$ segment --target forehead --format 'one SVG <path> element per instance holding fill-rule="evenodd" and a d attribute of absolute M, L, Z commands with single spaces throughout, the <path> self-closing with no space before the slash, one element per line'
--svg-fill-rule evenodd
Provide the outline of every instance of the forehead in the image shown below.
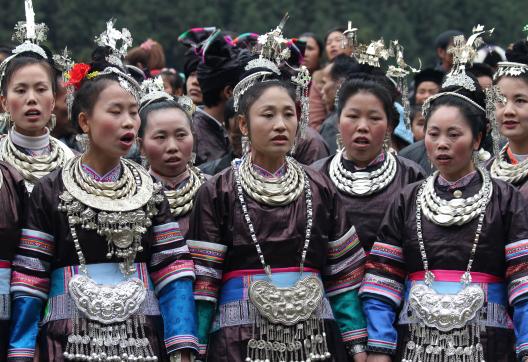
<path fill-rule="evenodd" d="M 113 80 L 107 83 L 109 84 L 100 92 L 98 99 L 98 103 L 109 105 L 111 104 L 115 104 L 132 105 L 136 106 L 137 102 L 133 95 L 128 91 L 121 87 L 119 83 Z"/>
<path fill-rule="evenodd" d="M 499 80 L 498 85 L 502 93 L 507 96 L 510 96 L 514 94 L 528 94 L 528 81 L 522 79 L 511 77 L 504 77 Z"/>
<path fill-rule="evenodd" d="M 25 83 L 35 83 L 44 81 L 51 82 L 49 71 L 44 64 L 37 63 L 30 64 L 24 65 L 14 71 L 12 75 L 10 80 L 10 84 L 14 84 L 22 82 Z"/>
<path fill-rule="evenodd" d="M 342 34 L 340 32 L 336 31 L 334 31 L 329 34 L 327 38 L 327 42 L 329 41 L 340 40 L 342 38 Z"/>
<path fill-rule="evenodd" d="M 366 108 L 370 109 L 374 108 L 383 110 L 383 105 L 380 99 L 376 96 L 369 92 L 361 91 L 350 96 L 347 100 L 345 104 L 345 108 L 349 108 L 366 109 Z"/>
<path fill-rule="evenodd" d="M 441 129 L 457 128 L 466 129 L 470 129 L 469 122 L 465 119 L 460 111 L 457 107 L 451 106 L 442 105 L 435 109 L 431 115 L 428 121 L 428 128 L 435 127 Z"/>
<path fill-rule="evenodd" d="M 285 107 L 289 106 L 295 108 L 295 103 L 285 88 L 277 86 L 273 86 L 266 89 L 254 103 L 252 108 L 272 107 L 276 108 Z"/>
<path fill-rule="evenodd" d="M 432 81 L 424 81 L 420 83 L 419 84 L 417 88 L 418 90 L 423 89 L 439 89 L 440 87 L 438 84 Z"/>

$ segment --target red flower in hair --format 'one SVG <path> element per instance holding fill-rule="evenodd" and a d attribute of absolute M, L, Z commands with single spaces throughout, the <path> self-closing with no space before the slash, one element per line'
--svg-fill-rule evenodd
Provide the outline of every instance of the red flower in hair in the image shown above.
<path fill-rule="evenodd" d="M 68 82 L 67 80 L 66 86 L 74 85 L 75 89 L 79 89 L 82 81 L 90 71 L 91 67 L 89 64 L 81 63 L 76 63 L 67 74 Z"/>

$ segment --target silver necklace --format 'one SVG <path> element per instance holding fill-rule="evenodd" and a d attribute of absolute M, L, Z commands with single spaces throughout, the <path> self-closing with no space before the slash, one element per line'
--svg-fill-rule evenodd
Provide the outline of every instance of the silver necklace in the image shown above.
<path fill-rule="evenodd" d="M 394 179 L 396 173 L 397 167 L 396 159 L 391 152 L 387 152 L 385 159 L 381 167 L 371 172 L 361 171 L 351 172 L 342 165 L 343 150 L 339 150 L 330 163 L 329 171 L 329 175 L 332 181 L 339 191 L 355 197 L 369 196 L 386 188 Z"/>
<path fill-rule="evenodd" d="M 441 198 L 437 195 L 434 186 L 435 181 L 438 176 L 439 172 L 437 171 L 424 182 L 423 192 L 420 196 L 421 211 L 428 220 L 440 226 L 461 225 L 469 222 L 477 217 L 482 207 L 485 207 L 490 202 L 493 189 L 489 173 L 481 168 L 477 168 L 483 179 L 483 185 L 477 194 L 468 198 L 455 198 L 449 201 Z"/>
<path fill-rule="evenodd" d="M 528 175 L 528 158 L 517 164 L 513 164 L 509 163 L 506 159 L 506 154 L 508 145 L 505 145 L 493 162 L 490 170 L 492 177 L 502 180 L 515 185 L 526 179 Z"/>
<path fill-rule="evenodd" d="M 50 136 L 49 139 L 51 151 L 48 155 L 35 156 L 27 155 L 19 150 L 13 143 L 8 135 L 1 141 L 0 152 L 0 159 L 12 165 L 22 176 L 27 190 L 31 192 L 35 184 L 39 179 L 65 164 L 66 161 L 74 157 L 73 152 L 59 141 Z"/>
<path fill-rule="evenodd" d="M 461 276 L 462 289 L 455 294 L 440 294 L 432 286 L 435 279 L 434 273 L 430 271 L 423 238 L 422 223 L 422 196 L 427 186 L 427 181 L 422 184 L 418 192 L 416 202 L 416 222 L 418 242 L 422 261 L 425 272 L 424 284 L 417 283 L 412 286 L 409 295 L 409 303 L 410 309 L 420 321 L 419 325 L 412 324 L 410 330 L 410 338 L 406 345 L 402 362 L 410 362 L 418 360 L 426 362 L 459 360 L 462 355 L 467 361 L 484 362 L 483 355 L 483 347 L 480 341 L 480 324 L 469 325 L 469 321 L 474 318 L 484 305 L 485 295 L 481 287 L 477 284 L 471 284 L 471 271 L 482 229 L 487 203 L 481 204 L 478 213 L 479 217 L 477 227 L 465 273 Z"/>
<path fill-rule="evenodd" d="M 188 169 L 190 177 L 184 186 L 176 190 L 166 190 L 164 191 L 169 203 L 172 215 L 175 217 L 186 215 L 193 207 L 195 197 L 198 190 L 205 180 L 200 170 L 195 167 L 189 167 Z"/>
<path fill-rule="evenodd" d="M 304 264 L 310 240 L 313 220 L 312 201 L 312 194 L 308 178 L 300 166 L 299 168 L 303 174 L 305 198 L 307 213 L 305 241 L 302 249 L 300 267 L 300 278 L 294 286 L 283 288 L 276 287 L 272 281 L 271 267 L 266 263 L 249 214 L 245 200 L 242 179 L 235 160 L 232 165 L 238 197 L 244 217 L 249 229 L 252 241 L 256 248 L 259 259 L 269 280 L 262 280 L 252 281 L 249 290 L 249 299 L 258 312 L 255 318 L 252 337 L 248 343 L 247 362 L 254 362 L 267 360 L 271 362 L 282 361 L 295 361 L 308 359 L 315 360 L 325 360 L 331 357 L 327 344 L 323 320 L 316 315 L 316 310 L 321 304 L 324 293 L 323 285 L 317 277 L 313 276 L 303 278 Z"/>
<path fill-rule="evenodd" d="M 241 184 L 245 192 L 252 198 L 260 203 L 272 206 L 284 206 L 294 201 L 301 195 L 305 181 L 305 176 L 303 170 L 295 160 L 290 157 L 286 157 L 286 174 L 280 177 L 267 178 L 260 175 L 253 169 L 249 154 L 242 158 L 240 165 Z"/>
<path fill-rule="evenodd" d="M 144 181 L 151 180 L 147 174 L 129 161 L 122 161 L 123 174 L 117 182 L 103 183 L 88 179 L 80 165 L 82 159 L 78 157 L 67 163 L 62 174 L 66 189 L 60 196 L 59 210 L 66 213 L 70 229 L 80 266 L 80 273 L 73 276 L 68 283 L 68 291 L 76 307 L 76 313 L 72 325 L 72 333 L 68 336 L 67 343 L 63 356 L 68 360 L 119 360 L 130 361 L 134 360 L 157 361 L 156 357 L 144 330 L 145 317 L 137 314 L 147 294 L 145 286 L 139 278 L 129 276 L 126 280 L 115 285 L 98 284 L 90 278 L 76 229 L 77 225 L 86 230 L 95 230 L 108 240 L 109 250 L 107 257 L 111 258 L 114 254 L 125 259 L 120 265 L 121 272 L 125 275 L 130 275 L 135 269 L 133 263 L 137 252 L 142 250 L 141 238 L 151 224 L 150 220 L 157 212 L 156 206 L 160 201 L 159 189 Z M 96 211 L 85 204 L 90 196 L 108 199 L 101 207 L 105 207 L 119 195 L 121 201 L 132 198 L 144 188 L 150 193 L 150 199 L 131 212 L 129 204 L 125 212 Z M 78 200 L 74 195 L 81 195 Z M 149 211 L 142 211 L 143 206 Z M 77 188 L 71 188 L 75 184 Z"/>

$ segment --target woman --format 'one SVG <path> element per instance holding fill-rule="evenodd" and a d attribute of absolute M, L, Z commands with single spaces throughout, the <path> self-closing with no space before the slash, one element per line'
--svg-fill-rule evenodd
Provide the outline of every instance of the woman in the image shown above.
<path fill-rule="evenodd" d="M 27 203 L 27 192 L 24 184 L 24 180 L 19 173 L 6 163 L 0 161 L 0 204 L 3 205 L 3 211 L 0 215 L 0 236 L 2 239 L 2 246 L 0 249 L 0 312 L 0 353 L 0 360 L 5 360 L 7 357 L 7 351 L 9 340 L 9 333 L 11 302 L 10 286 L 11 268 L 16 248 L 19 242 L 23 219 L 24 209 Z"/>
<path fill-rule="evenodd" d="M 520 194 L 513 187 L 499 180 L 492 180 L 488 172 L 473 161 L 481 145 L 487 126 L 484 95 L 476 80 L 470 79 L 476 91 L 470 91 L 458 85 L 450 86 L 428 100 L 424 107 L 425 121 L 425 143 L 428 155 L 438 171 L 423 182 L 417 182 L 403 189 L 388 209 L 379 230 L 378 238 L 370 253 L 365 276 L 360 291 L 368 327 L 369 362 L 391 361 L 391 355 L 396 356 L 394 361 L 515 361 L 514 343 L 519 360 L 527 354 L 526 296 L 528 217 Z M 396 315 L 400 307 L 399 319 L 395 328 Z M 508 313 L 511 306 L 513 321 Z"/>
<path fill-rule="evenodd" d="M 491 165 L 491 173 L 493 177 L 509 182 L 519 189 L 527 201 L 528 199 L 528 93 L 528 41 L 523 40 L 514 44 L 513 48 L 505 53 L 509 62 L 499 62 L 495 79 L 495 83 L 504 97 L 505 102 L 497 102 L 496 117 L 501 134 L 506 137 L 508 141 Z"/>
<path fill-rule="evenodd" d="M 308 32 L 302 34 L 299 38 L 300 40 L 305 42 L 306 46 L 304 54 L 304 59 L 303 63 L 309 71 L 312 76 L 315 72 L 320 69 L 320 61 L 323 51 L 323 47 L 321 42 L 314 33 Z"/>
<path fill-rule="evenodd" d="M 372 76 L 357 74 L 354 78 L 344 82 L 337 96 L 337 107 L 338 127 L 343 147 L 336 155 L 316 162 L 313 167 L 329 176 L 335 188 L 343 197 L 347 218 L 357 224 L 357 232 L 367 254 L 376 240 L 377 231 L 384 213 L 401 189 L 411 183 L 424 178 L 423 170 L 413 162 L 396 156 L 389 152 L 387 142 L 399 119 L 390 92 Z"/>
<path fill-rule="evenodd" d="M 249 139 L 251 152 L 234 161 L 231 167 L 216 175 L 200 189 L 191 217 L 188 242 L 196 267 L 195 296 L 197 303 L 201 349 L 209 361 L 287 361 L 317 359 L 347 361 L 343 340 L 356 361 L 364 361 L 366 356 L 362 344 L 365 339 L 363 317 L 358 303 L 356 285 L 361 276 L 364 254 L 353 227 L 347 226 L 338 198 L 325 177 L 286 156 L 296 141 L 299 130 L 307 121 L 305 111 L 300 126 L 297 120 L 295 91 L 290 84 L 277 80 L 276 64 L 262 56 L 246 65 L 247 73 L 234 89 L 235 105 L 241 115 L 240 130 Z M 282 48 L 280 29 L 265 35 L 269 41 L 260 50 L 274 60 Z M 275 313 L 266 313 L 267 306 L 273 306 Z M 299 95 L 308 83 L 302 82 Z M 307 70 L 299 79 L 306 80 Z"/>
<path fill-rule="evenodd" d="M 64 167 L 46 176 L 37 184 L 30 200 L 26 219 L 13 267 L 11 289 L 15 294 L 8 360 L 16 361 L 36 359 L 40 361 L 77 360 L 125 360 L 168 361 L 169 357 L 188 356 L 188 349 L 196 349 L 194 309 L 192 294 L 193 264 L 177 224 L 173 222 L 169 207 L 160 187 L 141 166 L 123 158 L 134 143 L 140 124 L 137 99 L 139 86 L 118 61 L 120 53 L 101 41 L 90 64 L 76 64 L 69 73 L 69 84 L 76 88 L 72 115 L 89 140 L 88 150 L 82 155 L 69 160 Z M 118 32 L 110 22 L 108 31 Z"/>
<path fill-rule="evenodd" d="M 174 98 L 162 90 L 163 84 L 158 81 L 147 81 L 142 84 L 145 94 L 142 99 L 140 111 L 141 125 L 139 132 L 142 154 L 149 166 L 149 173 L 164 186 L 164 192 L 169 202 L 172 214 L 178 223 L 183 236 L 187 233 L 189 222 L 189 215 L 194 203 L 195 195 L 205 180 L 200 170 L 193 166 L 193 136 L 191 118 L 194 107 L 192 100 L 186 97 Z"/>
<path fill-rule="evenodd" d="M 2 106 L 6 111 L 10 129 L 7 135 L 0 140 L 0 159 L 11 165 L 23 176 L 27 190 L 31 192 L 36 182 L 42 177 L 64 165 L 66 161 L 73 157 L 72 151 L 65 145 L 50 135 L 50 131 L 55 125 L 55 116 L 52 112 L 55 104 L 55 97 L 57 90 L 56 72 L 51 53 L 48 49 L 39 46 L 33 35 L 29 35 L 24 42 L 15 49 L 12 55 L 4 60 L 0 66 L 0 89 Z"/>

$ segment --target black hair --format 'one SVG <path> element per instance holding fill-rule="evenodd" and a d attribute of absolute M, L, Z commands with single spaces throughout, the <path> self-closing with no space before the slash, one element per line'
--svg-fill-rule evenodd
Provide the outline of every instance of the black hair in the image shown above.
<path fill-rule="evenodd" d="M 345 30 L 344 28 L 340 27 L 334 27 L 327 31 L 324 38 L 324 43 L 322 44 L 326 45 L 327 40 L 331 33 L 338 32 L 342 34 Z"/>
<path fill-rule="evenodd" d="M 394 105 L 394 99 L 390 91 L 387 86 L 380 82 L 380 78 L 372 75 L 363 73 L 354 75 L 354 77 L 347 80 L 342 84 L 337 97 L 337 109 L 338 119 L 339 119 L 346 103 L 351 97 L 359 93 L 365 92 L 373 95 L 381 101 L 385 113 L 387 117 L 388 125 L 394 130 L 397 126 L 399 122 L 399 114 Z"/>
<path fill-rule="evenodd" d="M 260 96 L 268 89 L 272 87 L 279 87 L 285 89 L 293 101 L 296 102 L 296 94 L 295 89 L 291 83 L 276 79 L 278 80 L 270 80 L 266 81 L 258 82 L 247 90 L 240 98 L 239 103 L 238 114 L 241 114 L 245 116 L 248 121 L 249 119 L 249 111 L 251 107 Z"/>
<path fill-rule="evenodd" d="M 226 86 L 223 86 L 219 88 L 212 89 L 205 91 L 204 92 L 202 88 L 202 102 L 204 106 L 209 107 L 213 107 L 217 105 L 221 102 L 222 98 L 221 94 Z"/>
<path fill-rule="evenodd" d="M 333 59 L 332 64 L 333 64 L 330 70 L 330 76 L 334 81 L 338 81 L 344 78 L 346 78 L 353 73 L 358 71 L 359 65 L 356 60 L 349 56 L 345 54 L 340 54 Z"/>
<path fill-rule="evenodd" d="M 512 47 L 506 51 L 506 57 L 509 62 L 521 63 L 528 65 L 528 40 L 523 40 L 518 41 L 514 43 Z M 528 84 L 528 72 L 524 72 L 514 77 L 520 79 L 521 79 Z M 498 77 L 500 78 L 494 79 L 494 84 L 496 84 L 503 77 Z"/>
<path fill-rule="evenodd" d="M 413 105 L 410 110 L 410 114 L 409 116 L 411 124 L 413 123 L 417 115 L 422 114 L 422 106 L 420 105 Z"/>
<path fill-rule="evenodd" d="M 169 70 L 164 70 L 160 72 L 160 74 L 164 80 L 167 79 L 174 92 L 178 89 L 183 89 L 184 87 L 184 83 L 182 78 L 177 72 Z"/>
<path fill-rule="evenodd" d="M 315 33 L 309 32 L 305 32 L 299 36 L 299 39 L 306 38 L 313 38 L 316 43 L 319 49 L 319 58 L 321 58 L 324 51 L 324 47 L 322 42 L 321 41 L 316 35 Z"/>
<path fill-rule="evenodd" d="M 194 132 L 191 118 L 181 105 L 177 103 L 176 99 L 162 99 L 164 100 L 155 101 L 140 109 L 139 115 L 141 122 L 140 127 L 138 133 L 138 137 L 143 137 L 148 124 L 148 117 L 151 112 L 166 109 L 177 109 L 181 110 L 184 114 L 192 133 L 194 134 Z"/>
<path fill-rule="evenodd" d="M 226 129 L 229 129 L 229 120 L 235 116 L 237 114 L 234 107 L 234 99 L 232 96 L 226 103 L 224 110 L 224 125 Z"/>
<path fill-rule="evenodd" d="M 85 78 L 81 83 L 80 87 L 75 93 L 72 108 L 72 118 L 71 120 L 78 131 L 82 132 L 78 123 L 78 118 L 80 113 L 84 112 L 90 115 L 92 112 L 101 92 L 113 82 L 118 82 L 119 80 L 118 76 L 114 73 L 110 74 L 101 75 L 89 80 Z M 111 53 L 111 48 L 106 46 L 99 46 L 93 51 L 90 72 L 103 71 L 108 67 L 120 68 L 123 73 L 127 74 L 126 70 L 119 67 L 114 64 L 110 64 L 106 59 Z"/>
<path fill-rule="evenodd" d="M 479 77 L 486 76 L 490 78 L 493 78 L 494 71 L 492 67 L 490 65 L 483 63 L 474 63 L 472 67 L 467 70 L 472 73 L 475 77 Z"/>
<path fill-rule="evenodd" d="M 446 50 L 448 46 L 452 41 L 455 36 L 463 35 L 462 31 L 456 30 L 447 30 L 438 35 L 436 39 L 435 40 L 435 47 L 436 49 L 440 48 Z"/>
<path fill-rule="evenodd" d="M 482 136 L 481 143 L 478 148 L 480 148 L 484 142 L 487 131 L 487 126 L 488 122 L 485 112 L 466 100 L 462 98 L 452 95 L 447 95 L 443 96 L 440 96 L 433 101 L 425 117 L 425 127 L 426 129 L 429 119 L 436 109 L 442 106 L 449 106 L 458 108 L 464 118 L 468 123 L 471 129 L 473 139 L 477 139 L 480 133 Z M 486 97 L 484 92 L 478 83 L 478 81 L 470 74 L 467 75 L 473 80 L 476 90 L 473 92 L 459 86 L 450 86 L 442 89 L 439 94 L 446 92 L 455 92 L 470 99 L 480 106 L 485 110 L 486 104 Z"/>
<path fill-rule="evenodd" d="M 53 94 L 55 95 L 57 90 L 57 82 L 56 75 L 57 69 L 55 69 L 52 57 L 52 53 L 47 48 L 43 47 L 44 50 L 48 59 L 43 58 L 39 55 L 33 52 L 27 52 L 21 53 L 10 60 L 7 64 L 2 82 L 2 89 L 0 90 L 2 95 L 6 96 L 7 92 L 7 87 L 16 71 L 28 65 L 39 64 L 43 66 L 49 75 Z"/>

